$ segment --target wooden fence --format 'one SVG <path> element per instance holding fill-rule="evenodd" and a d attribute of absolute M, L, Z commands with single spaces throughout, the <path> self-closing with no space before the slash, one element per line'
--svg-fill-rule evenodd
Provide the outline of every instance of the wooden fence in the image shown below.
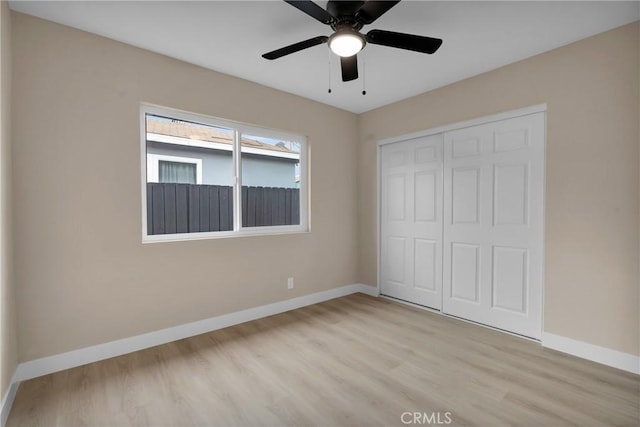
<path fill-rule="evenodd" d="M 231 186 L 154 183 L 153 183 L 147 183 L 147 235 L 219 231 L 233 230 L 233 190 Z M 242 186 L 242 224 L 246 227 L 299 224 L 300 217 L 299 189 L 287 188 L 253 187 Z"/>

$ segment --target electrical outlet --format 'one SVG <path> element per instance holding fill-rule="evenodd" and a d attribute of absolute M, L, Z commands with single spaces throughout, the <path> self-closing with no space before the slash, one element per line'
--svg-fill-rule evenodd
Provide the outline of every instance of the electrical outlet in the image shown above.
<path fill-rule="evenodd" d="M 288 284 L 288 289 L 293 289 L 294 287 L 294 279 L 293 277 L 289 277 L 288 279 L 287 286 Z"/>

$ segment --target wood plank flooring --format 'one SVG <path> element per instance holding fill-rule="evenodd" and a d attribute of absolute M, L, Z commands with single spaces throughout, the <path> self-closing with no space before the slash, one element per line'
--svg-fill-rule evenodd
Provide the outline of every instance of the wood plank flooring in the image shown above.
<path fill-rule="evenodd" d="M 545 426 L 640 426 L 640 377 L 543 348 L 538 344 L 464 322 L 378 298 L 356 294 L 301 309 L 27 381 L 20 386 L 6 426 L 260 426 L 264 425 L 315 426 L 403 426 L 408 421 L 424 424 L 451 421 L 451 425 L 499 426 L 504 425 Z"/>

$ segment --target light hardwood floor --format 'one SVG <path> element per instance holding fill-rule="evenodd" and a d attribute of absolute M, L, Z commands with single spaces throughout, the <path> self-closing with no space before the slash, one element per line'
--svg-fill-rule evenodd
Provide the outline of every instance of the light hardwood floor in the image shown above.
<path fill-rule="evenodd" d="M 78 426 L 285 425 L 350 426 L 403 425 L 403 412 L 418 412 L 422 418 L 440 415 L 441 423 L 451 419 L 453 425 L 497 426 L 502 425 L 552 426 L 573 425 L 587 426 L 618 425 L 638 426 L 640 422 L 640 377 L 543 348 L 539 344 L 387 300 L 356 294 L 297 310 L 24 382 L 20 387 L 7 423 L 8 427 L 38 425 Z M 404 421 L 412 421 L 412 415 L 404 415 Z"/>

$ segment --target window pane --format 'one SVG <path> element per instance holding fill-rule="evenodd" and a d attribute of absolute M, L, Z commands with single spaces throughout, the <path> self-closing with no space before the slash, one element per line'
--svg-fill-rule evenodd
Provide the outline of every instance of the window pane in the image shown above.
<path fill-rule="evenodd" d="M 147 199 L 147 235 L 223 231 L 233 230 L 233 184 L 234 168 L 232 155 L 234 130 L 154 115 L 146 114 Z"/>
<path fill-rule="evenodd" d="M 160 160 L 159 163 L 159 183 L 177 183 L 196 184 L 196 164 L 165 161 Z"/>
<path fill-rule="evenodd" d="M 300 143 L 293 141 L 286 141 L 252 135 L 243 134 L 241 138 L 242 188 L 242 223 L 244 227 L 284 225 L 300 225 L 300 156 L 301 150 Z"/>

